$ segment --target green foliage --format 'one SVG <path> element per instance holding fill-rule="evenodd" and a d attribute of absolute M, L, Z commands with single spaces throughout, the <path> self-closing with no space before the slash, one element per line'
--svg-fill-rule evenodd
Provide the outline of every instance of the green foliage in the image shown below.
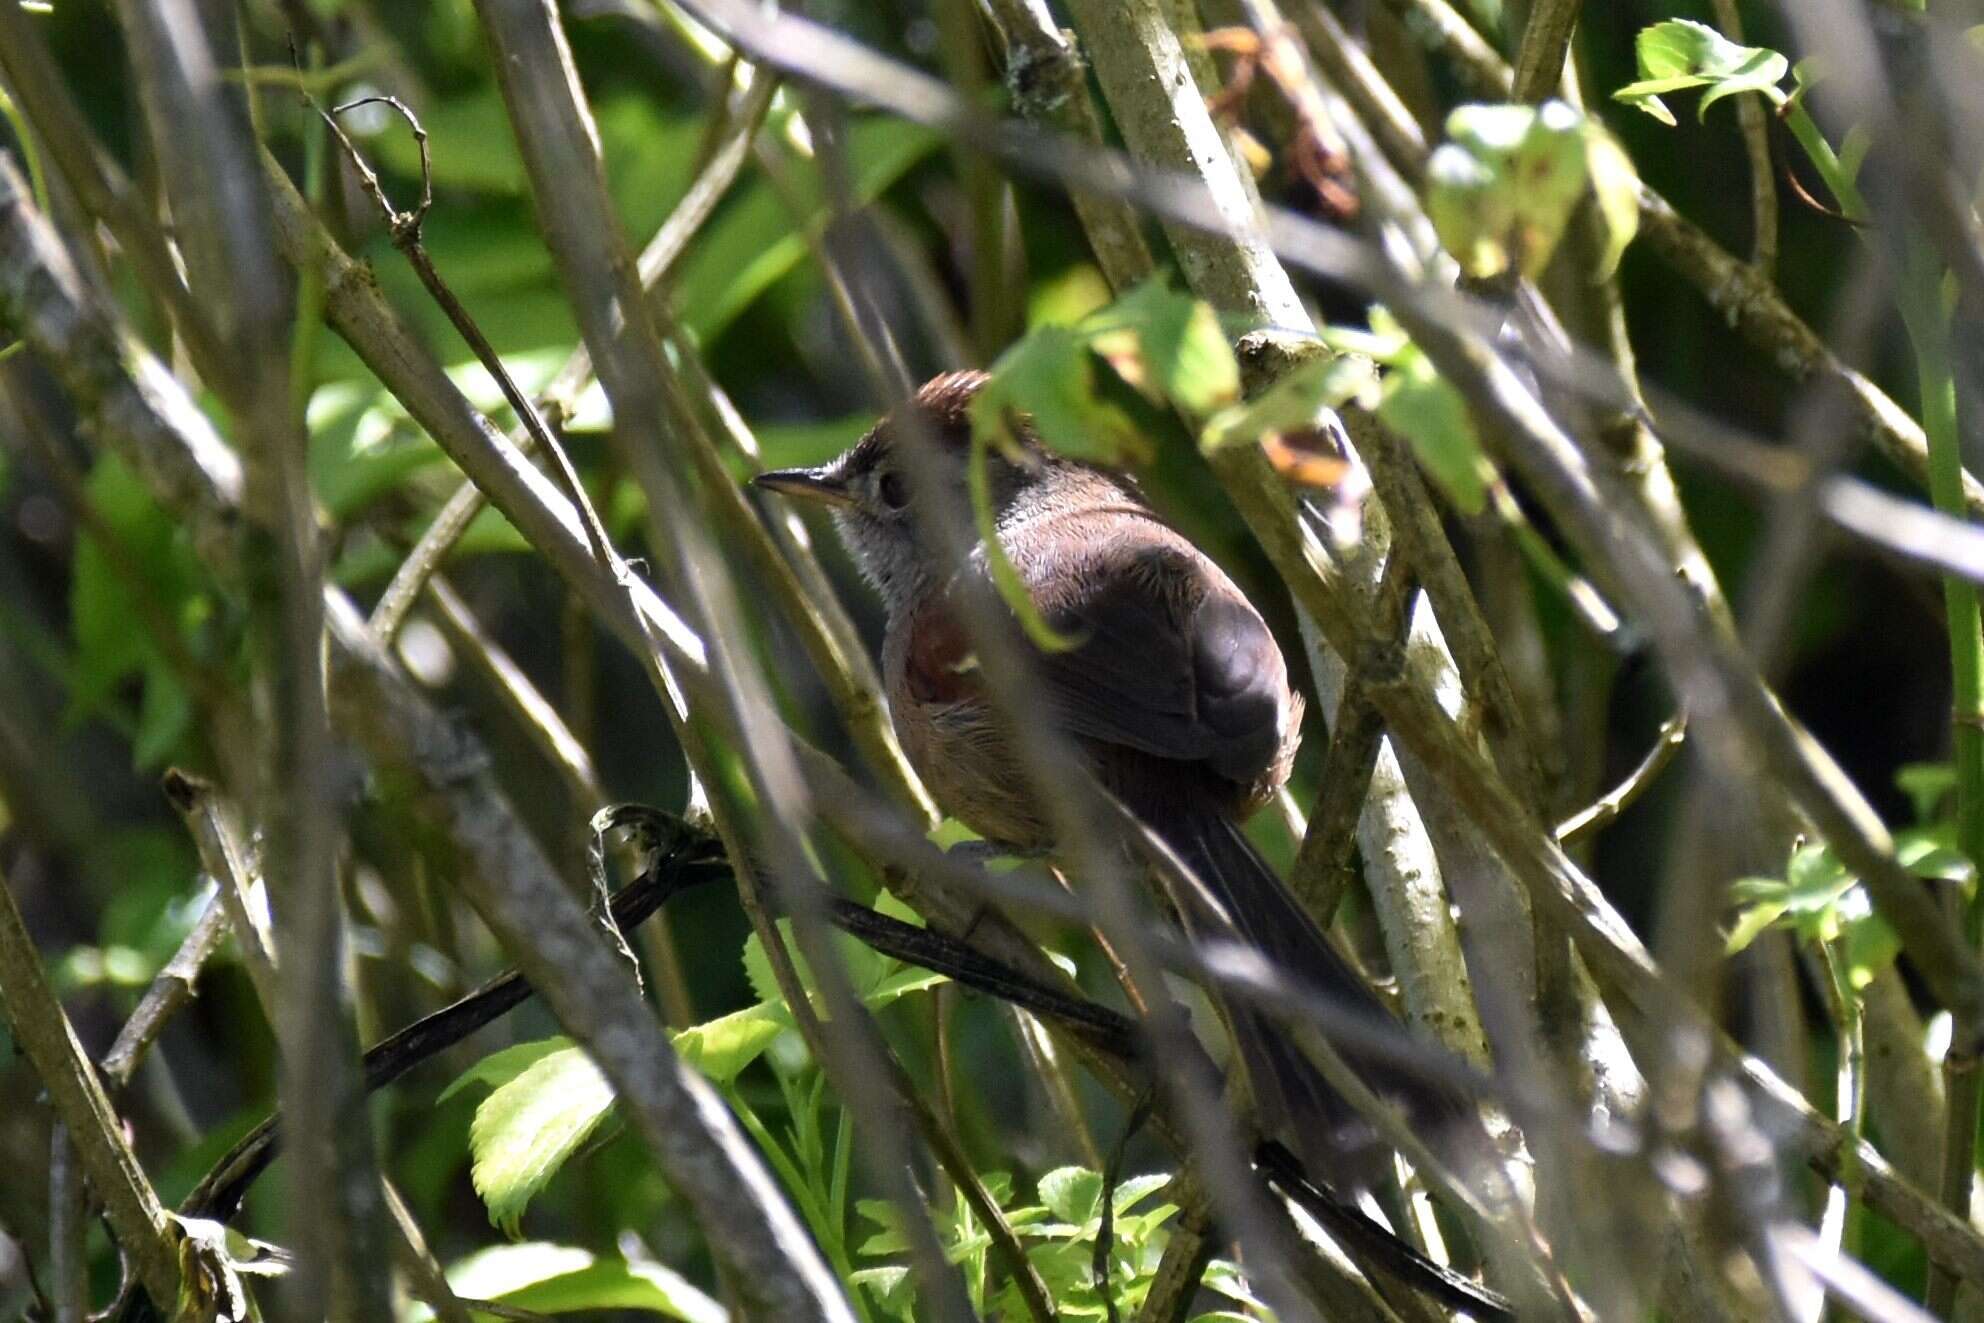
<path fill-rule="evenodd" d="M 1491 277 L 1513 266 L 1532 277 L 1541 274 L 1586 183 L 1580 116 L 1562 102 L 1550 101 L 1541 106 L 1481 105 L 1458 107 L 1447 119 L 1448 142 L 1435 150 L 1427 165 L 1427 211 L 1443 243 L 1470 276 Z"/>
<path fill-rule="evenodd" d="M 139 681 L 139 706 L 133 737 L 133 763 L 148 772 L 183 754 L 194 714 L 187 681 L 166 651 L 166 643 L 145 625 L 148 618 L 172 634 L 185 656 L 199 657 L 204 651 L 201 635 L 216 615 L 217 605 L 185 532 L 156 505 L 140 478 L 119 460 L 106 456 L 94 466 L 86 481 L 85 495 L 100 520 L 106 541 L 82 532 L 78 539 L 69 589 L 70 618 L 76 650 L 68 679 L 69 720 L 74 723 L 104 712 L 127 680 Z"/>
<path fill-rule="evenodd" d="M 1427 167 L 1427 212 L 1442 242 L 1469 276 L 1488 279 L 1513 268 L 1532 278 L 1543 273 L 1580 201 L 1591 194 L 1605 235 L 1600 274 L 1609 274 L 1638 227 L 1637 177 L 1627 156 L 1601 127 L 1561 101 L 1548 101 L 1539 106 L 1507 104 L 1462 106 L 1451 112 L 1446 125 L 1448 141 L 1433 152 Z"/>
<path fill-rule="evenodd" d="M 1096 1245 L 1102 1231 L 1103 1174 L 1091 1169 L 1073 1166 L 1055 1169 L 1038 1178 L 1036 1203 L 1015 1204 L 1013 1179 L 1005 1171 L 980 1174 L 988 1195 L 999 1205 L 1063 1318 L 1105 1318 L 1109 1311 L 1094 1276 Z M 1167 1225 L 1180 1211 L 1174 1203 L 1145 1204 L 1171 1181 L 1168 1175 L 1154 1174 L 1127 1178 L 1114 1190 L 1107 1287 L 1123 1317 L 1134 1316 L 1149 1292 L 1168 1237 Z M 1000 1319 L 1027 1316 L 1014 1284 L 1002 1274 L 990 1237 L 964 1199 L 931 1212 L 947 1257 L 962 1270 L 976 1311 L 984 1314 L 989 1302 Z M 916 1319 L 915 1281 L 906 1262 L 863 1268 L 853 1276 L 868 1289 L 885 1316 L 911 1323 Z M 857 1204 L 858 1213 L 876 1228 L 857 1248 L 865 1258 L 905 1256 L 909 1243 L 899 1210 L 885 1201 L 865 1200 Z M 1203 1285 L 1241 1304 L 1259 1307 L 1233 1264 L 1215 1260 L 1204 1275 Z"/>
<path fill-rule="evenodd" d="M 1379 419 L 1409 440 L 1417 458 L 1458 509 L 1467 514 L 1479 514 L 1485 506 L 1487 493 L 1487 468 L 1467 405 L 1456 390 L 1441 378 L 1423 353 L 1403 354 L 1387 376 L 1378 411 Z"/>
<path fill-rule="evenodd" d="M 1369 333 L 1330 331 L 1324 338 L 1346 356 L 1360 355 L 1389 368 L 1375 394 L 1375 409 L 1380 420 L 1406 438 L 1419 462 L 1452 503 L 1464 513 L 1477 514 L 1484 508 L 1493 470 L 1481 449 L 1466 402 L 1383 307 L 1372 308 Z M 1370 391 L 1362 398 L 1372 408 Z"/>
<path fill-rule="evenodd" d="M 1786 57 L 1775 51 L 1736 44 L 1711 27 L 1693 20 L 1674 19 L 1647 27 L 1640 32 L 1635 42 L 1639 79 L 1613 92 L 1616 100 L 1637 107 L 1669 126 L 1677 122 L 1660 97 L 1679 91 L 1706 89 L 1697 112 L 1703 119 L 1714 102 L 1739 93 L 1756 92 L 1781 105 L 1786 98 L 1779 85 L 1790 69 Z"/>
<path fill-rule="evenodd" d="M 598 1256 L 579 1248 L 539 1241 L 489 1247 L 459 1261 L 448 1270 L 449 1285 L 460 1296 L 550 1315 L 600 1310 L 629 1310 L 692 1323 L 722 1323 L 729 1317 L 724 1307 L 673 1270 L 653 1260 L 631 1261 L 615 1256 Z M 433 1314 L 423 1307 L 413 1315 L 412 1323 L 429 1323 Z"/>
<path fill-rule="evenodd" d="M 488 1208 L 491 1221 L 511 1237 L 519 1236 L 523 1209 L 559 1169 L 595 1133 L 612 1108 L 614 1096 L 610 1085 L 579 1047 L 559 1040 L 527 1046 L 546 1050 L 525 1053 L 514 1049 L 506 1067 L 516 1067 L 510 1077 L 500 1082 L 477 1108 L 469 1136 L 474 1154 L 473 1182 Z"/>
<path fill-rule="evenodd" d="M 1848 871 L 1826 844 L 1800 844 L 1792 853 L 1782 878 L 1749 877 L 1731 884 L 1731 896 L 1739 907 L 1725 943 L 1730 954 L 1746 948 L 1760 933 L 1775 928 L 1789 930 L 1802 939 L 1828 946 L 1843 958 L 1850 988 L 1860 990 L 1899 953 L 1899 938 L 1876 912 L 1859 878 Z M 1917 823 L 1895 833 L 1896 854 L 1900 864 L 1925 881 L 1959 888 L 1967 895 L 1976 888 L 1976 870 L 1957 848 L 1955 822 L 1942 814 L 1956 779 L 1948 764 L 1915 764 L 1903 769 L 1895 779 L 1916 807 Z"/>
<path fill-rule="evenodd" d="M 822 230 L 831 211 L 816 165 L 804 158 L 788 154 L 784 178 L 806 210 L 796 219 L 778 188 L 760 176 L 750 179 L 699 236 L 693 250 L 684 257 L 673 294 L 688 329 L 707 342 L 721 334 L 750 304 L 800 263 L 807 253 L 805 230 Z M 851 121 L 848 159 L 853 172 L 852 189 L 858 201 L 872 200 L 938 147 L 941 138 L 928 129 L 892 118 L 871 115 Z"/>
<path fill-rule="evenodd" d="M 1251 443 L 1263 437 L 1313 428 L 1325 409 L 1337 408 L 1355 399 L 1364 408 L 1374 408 L 1378 395 L 1378 377 L 1369 358 L 1353 354 L 1318 354 L 1279 376 L 1268 388 L 1251 399 L 1215 413 L 1201 430 L 1200 443 L 1208 452 L 1232 444 Z"/>
<path fill-rule="evenodd" d="M 456 1078 L 439 1096 L 442 1102 L 474 1084 L 492 1090 L 475 1111 L 470 1131 L 474 1186 L 487 1205 L 491 1222 L 513 1237 L 520 1235 L 522 1212 L 553 1176 L 596 1135 L 615 1107 L 613 1089 L 581 1049 L 562 1036 L 515 1045 L 490 1054 Z M 727 1085 L 792 1029 L 793 1019 L 780 994 L 763 949 L 754 933 L 747 941 L 742 959 L 749 982 L 762 999 L 756 1004 L 679 1032 L 672 1040 L 687 1062 L 719 1085 Z M 900 998 L 945 983 L 944 976 L 900 963 L 838 933 L 834 940 L 854 991 L 870 1009 L 881 1009 Z M 796 952 L 793 961 L 803 987 L 817 1000 L 818 988 L 811 970 Z M 877 908 L 907 922 L 916 921 L 913 912 L 885 895 Z M 790 920 L 780 920 L 780 928 L 791 948 Z"/>
<path fill-rule="evenodd" d="M 1008 350 L 994 365 L 990 380 L 968 406 L 975 440 L 987 446 L 1010 447 L 1013 433 L 1022 420 L 1045 447 L 1069 458 L 1110 466 L 1149 457 L 1148 444 L 1124 413 L 1097 393 L 1096 360 L 1086 336 L 1076 329 L 1050 324 L 1036 329 Z"/>

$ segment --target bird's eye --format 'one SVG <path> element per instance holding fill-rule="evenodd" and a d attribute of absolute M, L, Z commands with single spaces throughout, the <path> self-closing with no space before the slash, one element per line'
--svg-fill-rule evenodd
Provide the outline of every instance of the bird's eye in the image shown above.
<path fill-rule="evenodd" d="M 892 510 L 899 510 L 907 503 L 908 493 L 903 477 L 898 473 L 891 471 L 883 474 L 879 480 L 878 493 L 885 506 Z"/>

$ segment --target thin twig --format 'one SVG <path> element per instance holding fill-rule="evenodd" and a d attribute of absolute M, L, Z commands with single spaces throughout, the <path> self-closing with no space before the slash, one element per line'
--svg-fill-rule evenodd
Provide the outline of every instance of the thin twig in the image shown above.
<path fill-rule="evenodd" d="M 1685 712 L 1664 721 L 1652 746 L 1639 764 L 1618 784 L 1587 807 L 1558 824 L 1554 833 L 1560 845 L 1568 848 L 1584 837 L 1611 823 L 1646 790 L 1678 753 L 1686 738 L 1687 720 Z"/>
<path fill-rule="evenodd" d="M 1384 735 L 1382 720 L 1371 703 L 1360 667 L 1351 667 L 1344 682 L 1318 782 L 1317 796 L 1289 874 L 1288 885 L 1323 929 L 1327 930 L 1352 879 L 1351 858 L 1360 816 Z M 1387 562 L 1376 599 L 1377 626 L 1399 639 L 1407 621 L 1412 592 L 1411 572 L 1401 556 Z"/>
<path fill-rule="evenodd" d="M 25 1052 L 68 1133 L 92 1189 L 103 1204 L 117 1244 L 129 1258 L 144 1289 L 164 1311 L 178 1301 L 180 1270 L 175 1244 L 158 1198 L 124 1136 L 122 1126 L 53 990 L 6 879 L 0 875 L 0 999 L 15 1042 Z"/>
<path fill-rule="evenodd" d="M 575 806 L 586 817 L 606 804 L 606 796 L 587 750 L 524 671 L 492 637 L 445 577 L 430 578 L 426 588 L 444 632 L 492 686 L 501 704 L 559 777 Z"/>
<path fill-rule="evenodd" d="M 228 930 L 228 910 L 216 895 L 208 898 L 202 912 L 175 953 L 158 972 L 102 1060 L 101 1067 L 109 1087 L 119 1090 L 129 1084 L 143 1058 L 173 1015 L 194 999 L 197 981 L 206 961 L 220 945 Z"/>
<path fill-rule="evenodd" d="M 207 875 L 216 880 L 218 908 L 227 915 L 252 983 L 265 1007 L 278 1005 L 274 943 L 269 924 L 269 905 L 259 868 L 253 859 L 235 810 L 209 782 L 177 769 L 169 769 L 161 781 L 165 797 L 185 822 Z"/>
<path fill-rule="evenodd" d="M 84 1241 L 88 1227 L 88 1195 L 66 1124 L 58 1120 L 50 1128 L 48 1173 L 49 1271 L 54 1323 L 85 1323 L 89 1313 L 89 1263 Z"/>
<path fill-rule="evenodd" d="M 410 263 L 426 289 L 496 384 L 540 455 L 548 460 L 566 495 L 578 512 L 595 557 L 619 579 L 631 574 L 615 550 L 571 460 L 552 435 L 536 407 L 521 391 L 486 336 L 436 269 L 422 239 L 422 224 L 433 203 L 431 166 L 427 133 L 416 116 L 398 97 L 371 94 L 318 113 L 340 143 L 365 190 L 385 214 L 393 244 Z M 335 118 L 344 111 L 371 104 L 386 104 L 405 120 L 417 144 L 420 162 L 421 192 L 419 201 L 411 210 L 398 210 L 387 196 L 377 176 Z"/>
<path fill-rule="evenodd" d="M 1778 246 L 1778 203 L 1770 142 L 1771 120 L 1762 97 L 1736 97 L 1735 108 L 1746 151 L 1750 176 L 1752 229 L 1751 264 L 1766 280 L 1774 275 Z M 1717 27 L 1728 40 L 1740 44 L 1744 41 L 1743 24 L 1737 0 L 1711 0 Z"/>

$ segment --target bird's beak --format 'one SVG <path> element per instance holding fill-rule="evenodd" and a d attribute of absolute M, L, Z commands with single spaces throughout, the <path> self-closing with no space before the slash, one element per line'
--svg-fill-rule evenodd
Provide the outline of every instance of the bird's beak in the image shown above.
<path fill-rule="evenodd" d="M 787 495 L 835 506 L 851 506 L 855 503 L 853 495 L 833 464 L 816 467 L 768 471 L 753 478 L 753 484 L 757 487 Z"/>

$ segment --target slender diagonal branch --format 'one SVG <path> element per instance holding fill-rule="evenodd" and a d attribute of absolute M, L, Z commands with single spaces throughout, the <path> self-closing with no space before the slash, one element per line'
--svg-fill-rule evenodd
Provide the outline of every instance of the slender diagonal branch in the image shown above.
<path fill-rule="evenodd" d="M 26 1052 L 67 1130 L 93 1190 L 101 1201 L 120 1247 L 130 1258 L 147 1293 L 164 1310 L 176 1304 L 181 1281 L 178 1256 L 161 1204 L 122 1132 L 122 1126 L 52 989 L 8 883 L 0 876 L 0 998 L 15 1040 Z"/>

